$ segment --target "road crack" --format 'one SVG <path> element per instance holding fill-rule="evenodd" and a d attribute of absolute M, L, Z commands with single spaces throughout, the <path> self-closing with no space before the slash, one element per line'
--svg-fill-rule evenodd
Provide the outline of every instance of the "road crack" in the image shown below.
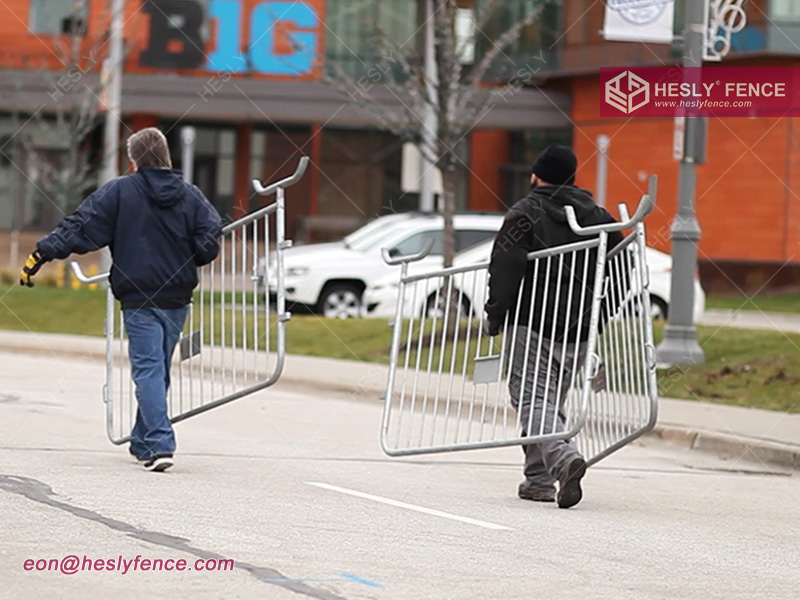
<path fill-rule="evenodd" d="M 38 480 L 21 476 L 0 474 L 0 490 L 19 495 L 33 501 L 71 514 L 79 518 L 95 522 L 136 539 L 152 544 L 191 554 L 199 558 L 220 560 L 231 558 L 192 546 L 188 539 L 159 532 L 140 529 L 128 523 L 102 515 L 93 511 L 66 503 L 55 498 L 56 494 L 50 486 Z M 236 568 L 244 570 L 264 583 L 277 586 L 317 600 L 346 600 L 346 598 L 325 590 L 319 589 L 299 581 L 288 578 L 278 570 L 268 567 L 263 567 L 235 560 Z"/>

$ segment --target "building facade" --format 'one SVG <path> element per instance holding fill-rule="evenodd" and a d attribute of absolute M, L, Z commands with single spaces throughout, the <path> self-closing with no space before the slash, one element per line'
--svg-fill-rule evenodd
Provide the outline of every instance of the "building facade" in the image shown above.
<path fill-rule="evenodd" d="M 250 179 L 274 180 L 290 173 L 302 153 L 311 156 L 312 168 L 288 201 L 289 226 L 296 237 L 320 239 L 340 234 L 377 215 L 413 209 L 418 205 L 419 157 L 353 101 L 358 89 L 343 93 L 329 73 L 342 73 L 370 85 L 370 69 L 379 62 L 375 31 L 421 57 L 425 2 L 419 0 L 125 0 L 122 140 L 131 131 L 154 124 L 167 132 L 177 167 L 181 167 L 181 127 L 192 125 L 197 132 L 194 180 L 227 218 L 235 218 L 260 206 L 250 189 Z M 604 4 L 593 0 L 503 0 L 495 17 L 469 38 L 469 60 L 478 61 L 488 45 L 534 5 L 544 8 L 539 20 L 527 27 L 488 74 L 486 84 L 510 88 L 467 135 L 459 152 L 466 164 L 457 199 L 461 210 L 502 211 L 527 192 L 530 165 L 538 151 L 551 142 L 572 143 L 580 160 L 578 184 L 591 189 L 597 186 L 598 136 L 610 137 L 606 198 L 612 212 L 619 201 L 636 203 L 650 174 L 660 175 L 659 204 L 648 225 L 649 244 L 669 252 L 669 230 L 677 204 L 678 162 L 672 157 L 673 119 L 601 118 L 600 67 L 676 65 L 681 57 L 680 45 L 605 42 L 602 35 Z M 57 177 L 49 164 L 70 161 L 96 163 L 102 159 L 102 132 L 99 126 L 78 145 L 51 125 L 72 92 L 102 89 L 99 63 L 107 46 L 110 0 L 4 0 L 0 10 L 0 228 L 47 229 L 97 184 L 90 180 L 49 185 Z M 709 288 L 754 290 L 761 286 L 794 286 L 800 272 L 800 136 L 797 119 L 753 115 L 747 118 L 719 118 L 710 121 L 708 162 L 698 169 L 697 213 L 703 231 L 699 253 L 703 283 Z M 746 0 L 748 26 L 732 38 L 732 51 L 722 66 L 797 66 L 800 59 L 800 4 L 794 0 Z M 458 0 L 462 10 L 478 14 L 490 0 Z M 677 0 L 675 32 L 681 31 L 683 0 Z M 27 146 L 21 148 L 19 131 L 26 132 Z"/>
<path fill-rule="evenodd" d="M 766 116 L 754 113 L 746 118 L 709 118 L 707 161 L 697 168 L 696 208 L 702 234 L 698 250 L 701 280 L 708 290 L 755 293 L 763 286 L 777 288 L 800 287 L 800 118 Z M 604 5 L 586 0 L 570 0 L 564 4 L 564 21 L 572 24 L 565 36 L 560 65 L 546 85 L 570 93 L 573 144 L 580 161 L 579 184 L 591 188 L 597 185 L 598 136 L 609 137 L 607 197 L 610 209 L 622 200 L 632 205 L 646 189 L 648 174 L 659 175 L 658 207 L 648 220 L 648 244 L 666 252 L 670 250 L 669 229 L 676 212 L 679 162 L 673 157 L 674 120 L 670 118 L 601 118 L 600 109 L 603 98 L 598 68 L 612 66 L 655 66 L 680 64 L 682 53 L 679 45 L 606 42 L 602 37 Z M 746 28 L 732 37 L 732 50 L 720 65 L 727 67 L 800 67 L 800 3 L 793 0 L 748 0 L 744 4 L 748 19 Z M 676 15 L 675 33 L 681 29 L 682 15 L 680 9 Z"/>
<path fill-rule="evenodd" d="M 158 126 L 167 132 L 177 167 L 181 167 L 181 127 L 192 125 L 197 133 L 194 179 L 224 215 L 233 219 L 259 206 L 260 199 L 250 192 L 250 179 L 275 180 L 292 171 L 300 155 L 310 155 L 313 166 L 288 202 L 289 227 L 302 236 L 310 226 L 318 227 L 317 237 L 332 235 L 382 213 L 415 208 L 419 204 L 416 184 L 419 158 L 395 136 L 381 129 L 373 116 L 360 108 L 331 79 L 331 72 L 342 72 L 367 84 L 370 67 L 376 63 L 374 33 L 380 30 L 397 46 L 420 49 L 424 8 L 422 0 L 125 0 L 125 54 L 122 137 L 143 126 Z M 87 88 L 99 89 L 100 67 L 92 61 L 102 56 L 107 43 L 110 0 L 7 0 L 0 8 L 0 68 L 0 134 L 6 141 L 0 173 L 0 194 L 13 199 L 0 214 L 0 227 L 46 228 L 85 192 L 55 203 L 38 182 L 36 166 L 11 152 L 20 126 L 30 133 L 31 145 L 46 149 L 51 146 L 55 160 L 67 140 L 52 139 L 38 126 L 42 115 L 56 115 L 68 92 Z M 517 87 L 485 116 L 465 139 L 462 156 L 467 165 L 458 197 L 460 210 L 503 210 L 511 189 L 527 179 L 525 163 L 513 151 L 533 140 L 569 139 L 568 94 Z M 488 86 L 506 82 L 529 63 L 529 56 L 551 46 L 560 18 L 556 4 L 547 9 L 548 26 L 529 26 L 489 73 Z M 499 34 L 539 0 L 506 0 L 484 30 Z M 474 35 L 471 60 L 478 60 L 491 39 Z M 73 43 L 74 70 L 65 69 L 64 46 Z M 464 10 L 480 10 L 487 0 L 464 0 Z M 38 118 L 30 119 L 31 107 L 41 108 Z"/>

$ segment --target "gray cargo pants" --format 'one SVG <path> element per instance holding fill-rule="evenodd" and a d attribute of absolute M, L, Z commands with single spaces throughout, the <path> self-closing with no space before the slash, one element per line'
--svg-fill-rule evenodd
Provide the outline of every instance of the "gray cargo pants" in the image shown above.
<path fill-rule="evenodd" d="M 573 376 L 573 365 L 580 369 L 586 357 L 586 343 L 568 344 L 552 343 L 552 361 L 550 340 L 542 339 L 542 347 L 537 359 L 539 335 L 524 325 L 517 328 L 515 349 L 507 348 L 512 360 L 509 389 L 512 404 L 519 413 L 523 436 L 527 435 L 525 431 L 529 422 L 532 397 L 534 410 L 531 435 L 537 435 L 541 426 L 542 413 L 544 409 L 544 433 L 553 432 L 554 421 L 556 432 L 565 430 L 566 416 L 564 404 Z M 524 474 L 531 487 L 546 492 L 553 492 L 561 468 L 579 454 L 573 440 L 557 440 L 522 446 L 525 457 Z M 525 373 L 524 391 L 520 394 L 524 369 Z M 509 347 L 514 336 L 508 336 Z M 520 395 L 522 395 L 522 405 L 520 408 Z M 559 377 L 561 377 L 561 385 L 559 390 Z M 526 343 L 530 336 L 530 346 Z M 529 347 L 528 356 L 525 350 Z"/>

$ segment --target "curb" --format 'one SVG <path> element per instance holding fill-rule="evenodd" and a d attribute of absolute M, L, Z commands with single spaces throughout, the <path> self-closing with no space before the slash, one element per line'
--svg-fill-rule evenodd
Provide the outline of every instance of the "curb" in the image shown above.
<path fill-rule="evenodd" d="M 764 464 L 796 470 L 800 470 L 800 447 L 754 438 L 750 438 L 718 432 L 705 430 L 699 430 L 673 425 L 657 425 L 654 429 L 646 434 L 645 438 L 656 438 L 671 444 L 695 451 L 710 453 L 726 459 L 735 459 L 744 458 Z"/>

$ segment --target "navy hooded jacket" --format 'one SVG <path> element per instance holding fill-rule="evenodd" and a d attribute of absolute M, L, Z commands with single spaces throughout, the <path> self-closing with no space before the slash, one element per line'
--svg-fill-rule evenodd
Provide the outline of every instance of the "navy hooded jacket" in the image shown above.
<path fill-rule="evenodd" d="M 38 242 L 37 248 L 45 260 L 63 259 L 72 254 L 83 254 L 109 246 L 113 259 L 110 281 L 113 292 L 124 308 L 178 308 L 189 304 L 198 280 L 197 268 L 213 261 L 218 254 L 221 223 L 218 213 L 197 187 L 183 182 L 180 171 L 168 169 L 141 168 L 136 173 L 114 179 L 99 189 L 85 200 L 75 213 L 63 219 L 56 229 Z"/>

